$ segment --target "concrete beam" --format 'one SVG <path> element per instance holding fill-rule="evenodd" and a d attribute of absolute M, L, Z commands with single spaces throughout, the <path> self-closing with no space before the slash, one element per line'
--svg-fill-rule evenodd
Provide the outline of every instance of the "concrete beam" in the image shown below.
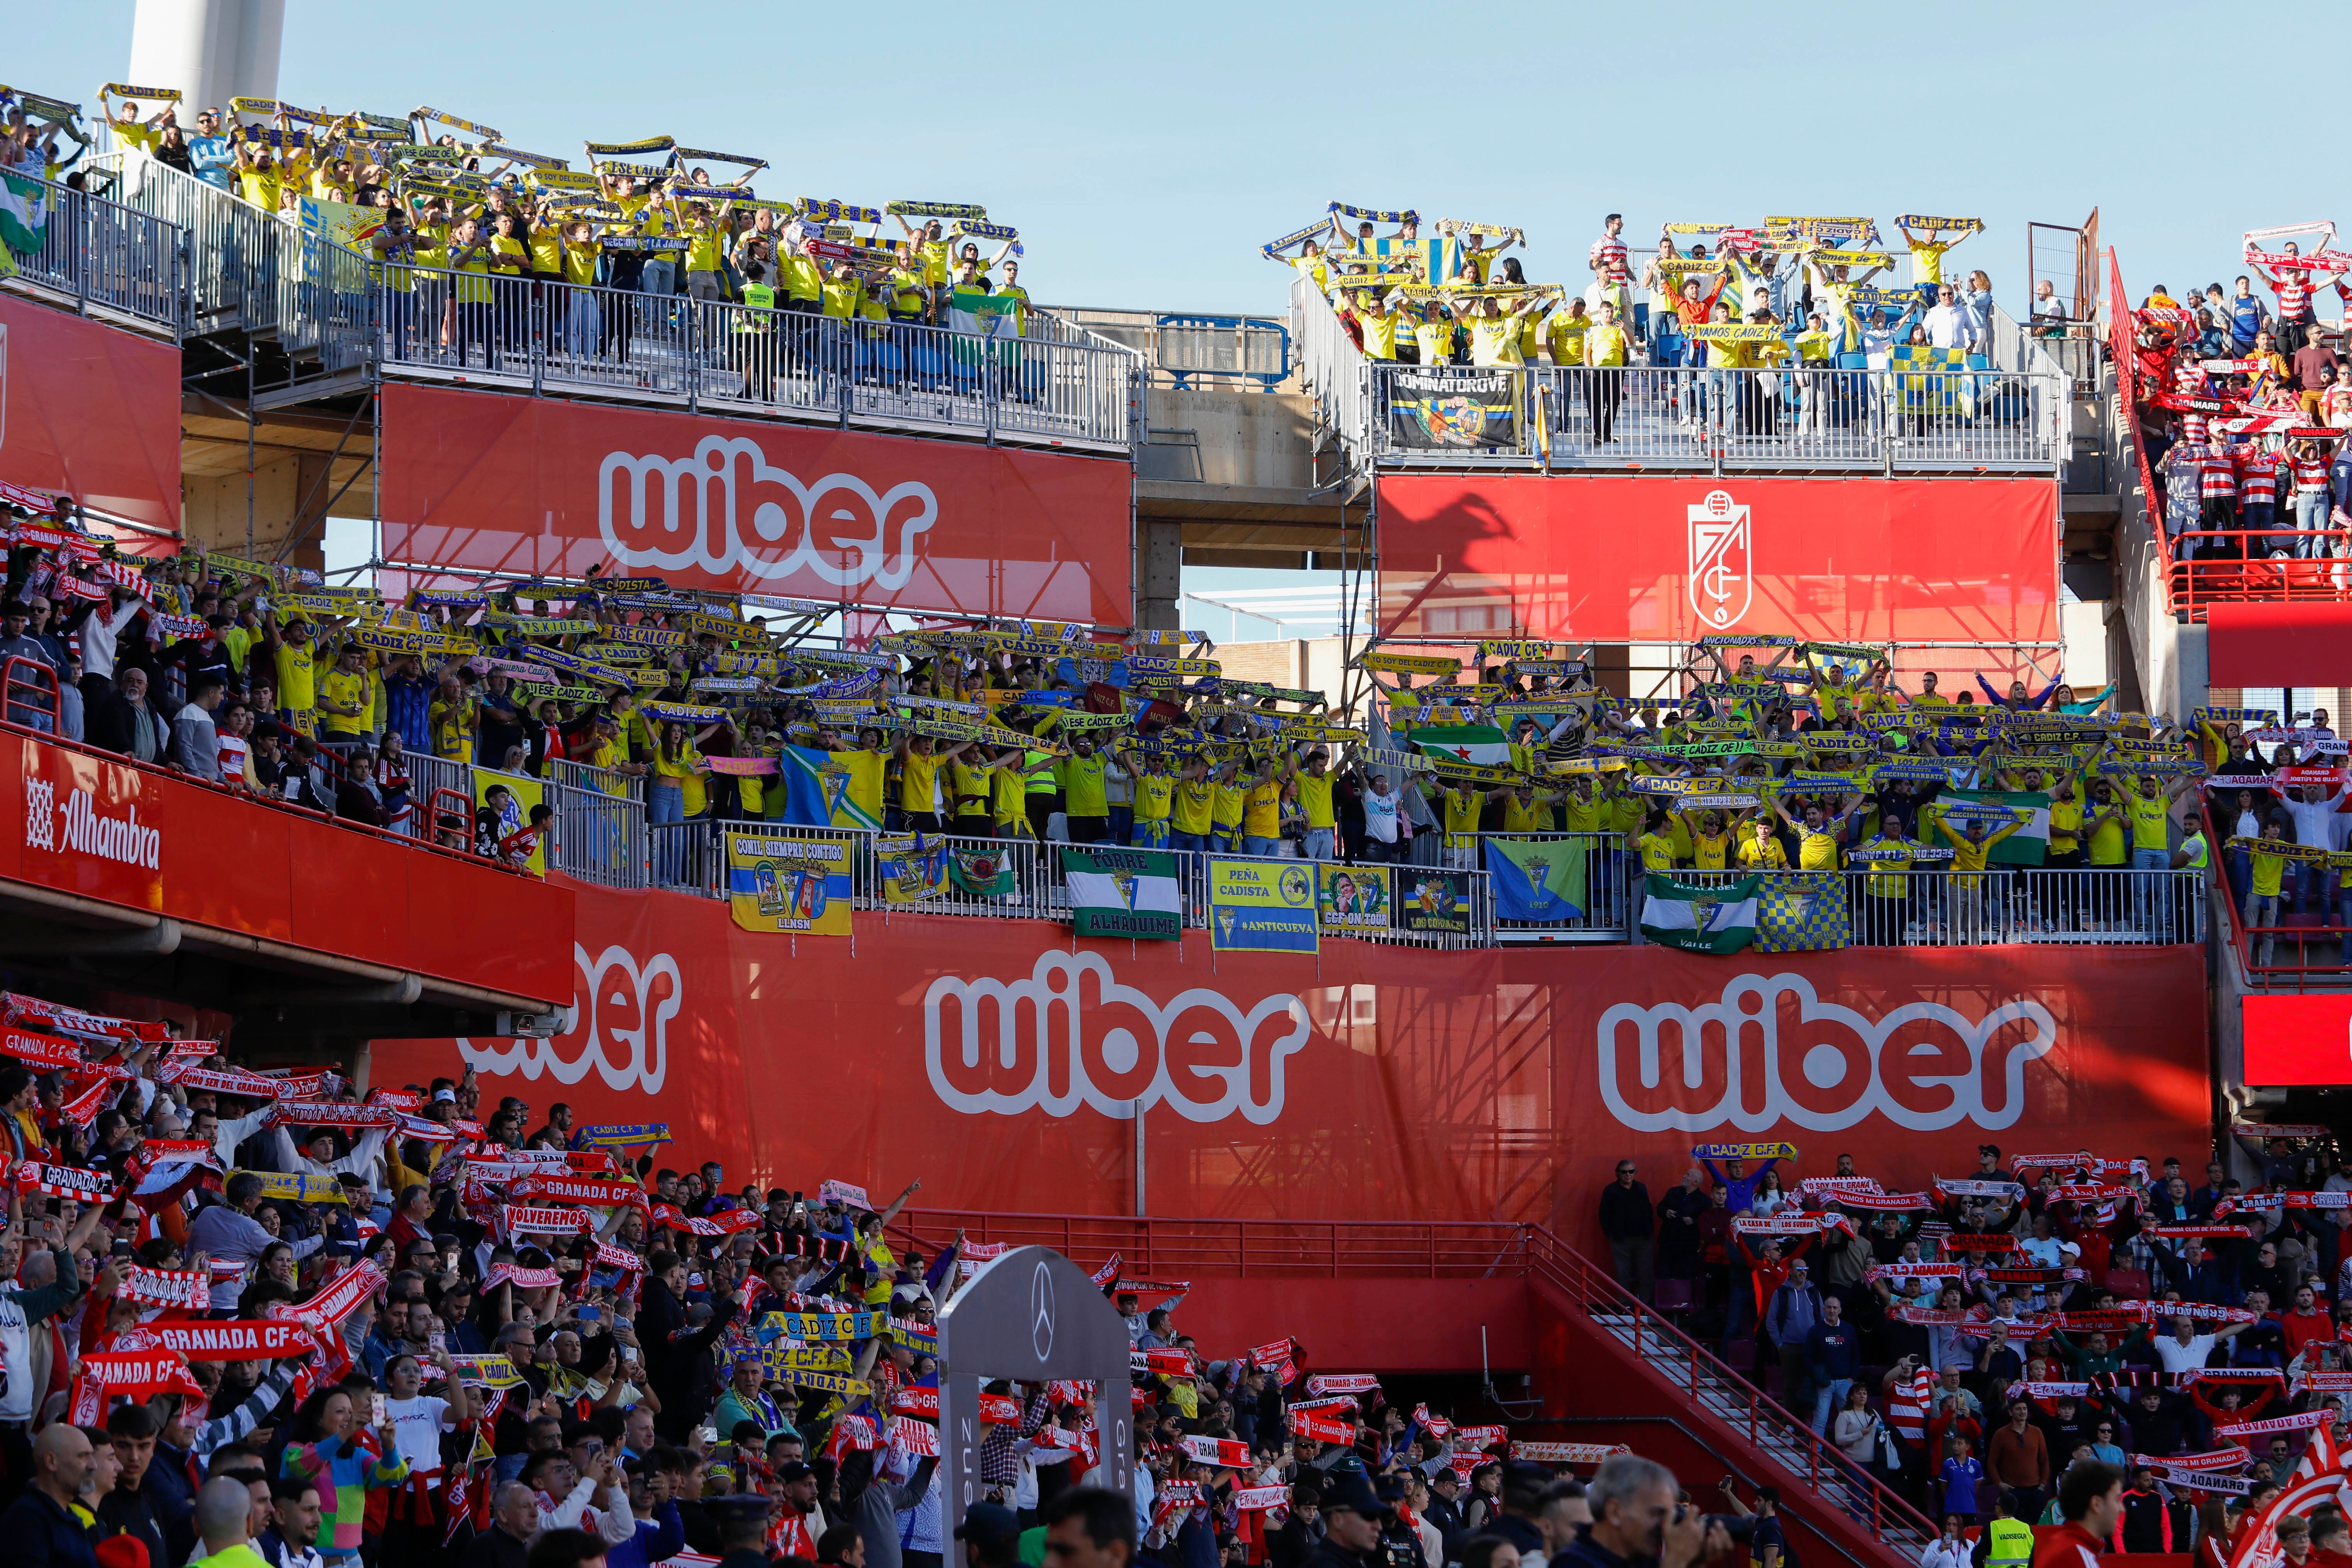
<path fill-rule="evenodd" d="M 1141 629 L 1179 629 L 1181 626 L 1181 567 L 1185 557 L 1181 525 L 1171 520 L 1139 517 L 1137 522 L 1139 580 L 1137 586 L 1136 624 Z"/>

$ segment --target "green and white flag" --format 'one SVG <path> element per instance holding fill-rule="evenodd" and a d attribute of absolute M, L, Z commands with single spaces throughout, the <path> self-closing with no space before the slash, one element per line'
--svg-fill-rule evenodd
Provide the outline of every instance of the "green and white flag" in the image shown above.
<path fill-rule="evenodd" d="M 986 898 L 1012 896 L 1017 887 L 1009 852 L 951 842 L 948 847 L 947 877 L 951 885 L 967 895 Z"/>
<path fill-rule="evenodd" d="M 1181 936 L 1182 921 L 1178 879 L 1179 858 L 1174 852 L 1147 849 L 1096 848 L 1064 846 L 1060 849 L 1076 935 L 1175 940 Z"/>
<path fill-rule="evenodd" d="M 956 288 L 952 292 L 950 303 L 950 323 L 956 331 L 982 336 L 1009 339 L 1017 336 L 1019 297 L 971 288 Z"/>
<path fill-rule="evenodd" d="M 1507 737 L 1503 730 L 1491 725 L 1455 725 L 1426 727 L 1407 731 L 1409 742 L 1425 754 L 1443 762 L 1457 762 L 1481 766 L 1508 766 L 1512 761 Z"/>
<path fill-rule="evenodd" d="M 50 188 L 41 182 L 13 174 L 0 174 L 0 243 L 13 258 L 40 251 L 49 214 Z"/>
<path fill-rule="evenodd" d="M 1972 791 L 1947 789 L 1921 811 L 1917 837 L 1939 847 L 1950 843 L 1934 826 L 1936 820 L 1955 805 L 2013 808 L 2024 816 L 2024 826 L 1993 847 L 1987 864 L 1993 866 L 2040 866 L 2045 863 L 2048 849 L 2050 797 L 2046 793 Z M 2003 826 L 1990 811 L 1981 814 L 1992 832 Z"/>
<path fill-rule="evenodd" d="M 1696 952 L 1727 955 L 1748 948 L 1754 937 L 1758 920 L 1759 878 L 1748 877 L 1720 886 L 1696 886 L 1654 872 L 1645 877 L 1645 895 L 1639 924 L 1644 939 L 1654 944 Z"/>

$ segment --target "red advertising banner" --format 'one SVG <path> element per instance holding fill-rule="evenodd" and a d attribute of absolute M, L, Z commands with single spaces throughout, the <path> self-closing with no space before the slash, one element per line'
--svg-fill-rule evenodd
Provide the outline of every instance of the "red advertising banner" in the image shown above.
<path fill-rule="evenodd" d="M 12 825 L 0 837 L 0 877 L 268 942 L 352 958 L 531 999 L 559 1001 L 570 996 L 565 954 L 572 923 L 572 891 L 461 857 L 431 851 L 72 747 L 0 731 L 0 817 Z"/>
<path fill-rule="evenodd" d="M 1893 1189 L 1974 1167 L 1977 1143 L 2095 1145 L 2103 1155 L 2204 1158 L 2210 1113 L 2201 965 L 2195 949 L 1877 949 L 1717 959 L 1650 948 L 1440 953 L 1330 940 L 1317 958 L 1210 952 L 1202 932 L 1164 944 L 1085 941 L 1042 922 L 859 913 L 854 946 L 742 931 L 717 900 L 578 888 L 576 891 L 577 1027 L 556 1039 L 374 1042 L 373 1076 L 394 1087 L 477 1067 L 486 1093 L 569 1103 L 582 1121 L 668 1122 L 674 1162 L 721 1160 L 730 1178 L 814 1188 L 821 1174 L 855 1169 L 877 1191 L 921 1176 L 926 1206 L 992 1212 L 1127 1213 L 1134 1105 L 1143 1105 L 1153 1212 L 1234 1217 L 1544 1220 L 1582 1237 L 1615 1159 L 1634 1155 L 1654 1196 L 1675 1183 L 1698 1143 L 1790 1141 L 1801 1152 L 1790 1176 L 1828 1172 L 1841 1151 Z M 821 1106 L 822 1114 L 743 1115 L 744 1106 Z"/>
<path fill-rule="evenodd" d="M 752 592 L 863 605 L 1131 624 L 1131 465 L 1120 460 L 391 383 L 382 393 L 385 552 L 391 560 L 492 574 L 661 575 L 674 586 Z"/>
<path fill-rule="evenodd" d="M 2243 1081 L 2251 1087 L 2312 1087 L 2352 1085 L 2352 994 L 2248 994 L 2242 999 Z"/>
<path fill-rule="evenodd" d="M 0 480 L 67 495 L 110 513 L 177 531 L 182 511 L 180 447 L 181 355 L 175 347 L 8 295 L 0 295 Z"/>
<path fill-rule="evenodd" d="M 1379 479 L 1380 627 L 1385 636 L 1686 642 L 1709 634 L 1755 632 L 1839 642 L 2057 642 L 2059 490 L 2050 478 L 1893 479 L 1867 477 L 1530 477 L 1417 474 Z"/>

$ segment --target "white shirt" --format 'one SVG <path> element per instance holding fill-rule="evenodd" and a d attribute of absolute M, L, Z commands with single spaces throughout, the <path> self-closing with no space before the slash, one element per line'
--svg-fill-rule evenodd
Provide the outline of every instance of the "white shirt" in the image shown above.
<path fill-rule="evenodd" d="M 2152 1349 L 2167 1372 L 2175 1373 L 2205 1368 L 2216 1338 L 2212 1334 L 2193 1335 L 2185 1344 L 2173 1336 L 2152 1341 Z"/>
<path fill-rule="evenodd" d="M 2316 802 L 2282 797 L 2280 804 L 2294 825 L 2296 841 L 2299 845 L 2333 848 L 2337 816 L 2336 805 L 2343 790 L 2341 785 Z"/>
<path fill-rule="evenodd" d="M 1922 322 L 1931 345 L 1943 350 L 1964 350 L 1971 345 L 1973 314 L 1960 305 L 1940 303 L 1926 310 Z"/>
<path fill-rule="evenodd" d="M 84 673 L 113 679 L 120 634 L 122 628 L 147 607 L 144 601 L 132 596 L 117 610 L 100 605 L 79 627 Z"/>
<path fill-rule="evenodd" d="M 437 1474 L 442 1468 L 440 1435 L 457 1429 L 446 1401 L 434 1396 L 421 1394 L 407 1400 L 387 1399 L 385 1405 L 401 1457 L 408 1463 L 414 1474 Z"/>
<path fill-rule="evenodd" d="M 1374 840 L 1386 844 L 1397 843 L 1399 837 L 1398 816 L 1400 798 L 1395 793 L 1382 795 L 1374 793 L 1368 788 L 1361 796 L 1368 835 Z"/>

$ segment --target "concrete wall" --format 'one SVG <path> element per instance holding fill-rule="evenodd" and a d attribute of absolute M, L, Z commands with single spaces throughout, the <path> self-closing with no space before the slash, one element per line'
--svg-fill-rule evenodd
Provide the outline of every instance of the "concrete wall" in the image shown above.
<path fill-rule="evenodd" d="M 321 568 L 323 521 L 303 531 L 304 521 L 317 520 L 334 487 L 322 479 L 329 464 L 328 453 L 288 455 L 259 462 L 253 476 L 252 539 L 247 538 L 247 481 L 244 474 L 187 474 L 183 476 L 184 531 L 191 546 L 244 555 L 249 544 L 260 559 L 271 559 L 290 532 L 303 535 L 289 559 L 293 565 Z M 297 514 L 308 500 L 308 512 L 300 518 Z"/>
<path fill-rule="evenodd" d="M 1300 394 L 1150 388 L 1147 400 L 1148 436 L 1141 477 L 1147 479 L 1187 480 L 1214 485 L 1311 489 L 1314 427 L 1313 400 Z"/>

